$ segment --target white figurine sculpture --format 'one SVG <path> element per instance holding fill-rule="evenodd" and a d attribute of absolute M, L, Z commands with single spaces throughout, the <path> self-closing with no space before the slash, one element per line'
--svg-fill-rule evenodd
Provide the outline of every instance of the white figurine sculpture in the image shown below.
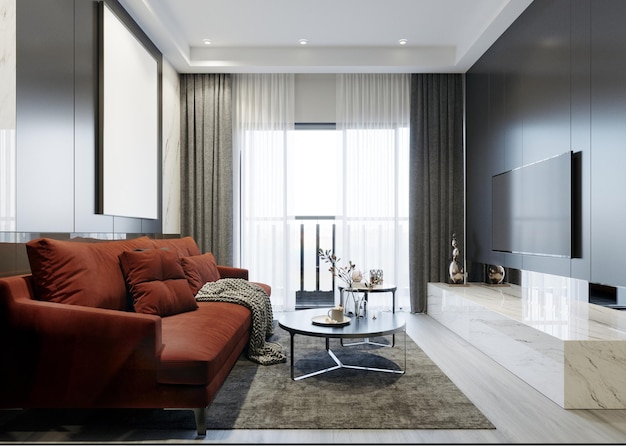
<path fill-rule="evenodd" d="M 464 278 L 464 274 L 463 267 L 459 264 L 458 259 L 460 252 L 457 245 L 456 235 L 457 234 L 453 233 L 451 243 L 453 248 L 452 253 L 452 260 L 449 266 L 449 276 L 452 284 L 456 284 L 463 283 Z"/>

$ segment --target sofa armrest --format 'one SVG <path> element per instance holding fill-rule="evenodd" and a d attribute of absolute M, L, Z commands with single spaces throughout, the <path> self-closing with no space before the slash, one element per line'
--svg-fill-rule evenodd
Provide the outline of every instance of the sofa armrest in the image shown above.
<path fill-rule="evenodd" d="M 249 273 L 248 269 L 234 267 L 228 266 L 217 265 L 218 271 L 220 275 L 220 278 L 235 278 L 248 280 Z"/>
<path fill-rule="evenodd" d="M 158 316 L 24 299 L 16 299 L 9 303 L 6 334 L 13 340 L 0 374 L 23 399 L 30 401 L 30 394 L 38 403 L 47 402 L 53 407 L 83 407 L 104 397 L 108 386 L 123 375 L 122 370 L 143 370 L 147 380 L 152 375 L 156 381 L 157 364 L 163 347 L 161 336 L 161 320 Z"/>
<path fill-rule="evenodd" d="M 249 271 L 246 269 L 228 266 L 217 265 L 218 271 L 220 274 L 220 278 L 231 278 L 249 280 Z M 261 287 L 265 291 L 268 296 L 271 296 L 271 287 L 265 284 L 257 282 L 253 282 Z"/>

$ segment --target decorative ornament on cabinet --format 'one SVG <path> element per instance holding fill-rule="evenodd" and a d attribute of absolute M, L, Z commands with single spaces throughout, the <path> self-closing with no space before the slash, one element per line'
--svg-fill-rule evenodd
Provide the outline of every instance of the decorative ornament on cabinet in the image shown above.
<path fill-rule="evenodd" d="M 450 285 L 465 285 L 464 281 L 465 277 L 464 269 L 459 259 L 460 255 L 460 251 L 458 248 L 458 244 L 455 233 L 453 233 L 451 241 L 452 251 L 452 259 L 449 265 L 449 273 Z"/>
<path fill-rule="evenodd" d="M 486 281 L 489 286 L 511 286 L 504 282 L 505 274 L 505 268 L 500 265 L 486 265 Z"/>

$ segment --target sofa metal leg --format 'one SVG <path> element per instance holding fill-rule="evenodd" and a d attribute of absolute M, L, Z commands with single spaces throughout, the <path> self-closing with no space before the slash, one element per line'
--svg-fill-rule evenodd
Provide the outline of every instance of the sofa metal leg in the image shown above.
<path fill-rule="evenodd" d="M 198 436 L 206 436 L 207 426 L 207 419 L 208 407 L 203 407 L 201 408 L 194 408 L 193 411 L 194 413 Z"/>

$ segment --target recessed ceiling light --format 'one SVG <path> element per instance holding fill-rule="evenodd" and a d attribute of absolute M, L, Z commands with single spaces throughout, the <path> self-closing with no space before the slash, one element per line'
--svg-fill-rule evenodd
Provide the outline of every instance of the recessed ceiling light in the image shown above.
<path fill-rule="evenodd" d="M 406 45 L 407 43 L 407 39 L 399 39 L 398 42 L 401 45 Z"/>
<path fill-rule="evenodd" d="M 299 39 L 299 43 L 300 45 L 304 45 L 308 44 L 308 40 L 306 39 Z"/>
<path fill-rule="evenodd" d="M 211 45 L 212 43 L 213 42 L 209 39 L 203 39 L 203 43 L 206 45 Z"/>

